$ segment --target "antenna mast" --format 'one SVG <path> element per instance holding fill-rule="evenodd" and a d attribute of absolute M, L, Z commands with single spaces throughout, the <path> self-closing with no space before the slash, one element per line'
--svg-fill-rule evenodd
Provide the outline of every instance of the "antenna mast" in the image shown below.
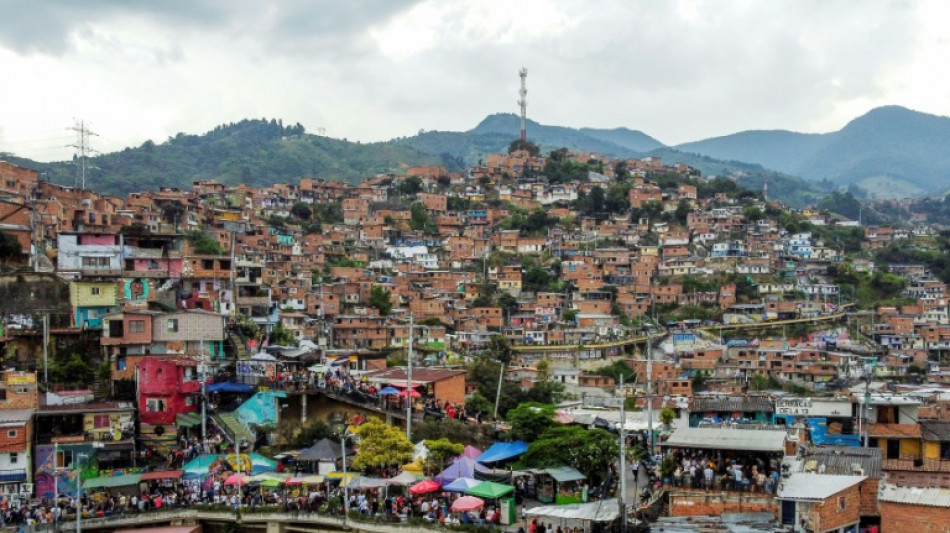
<path fill-rule="evenodd" d="M 79 160 L 77 170 L 76 181 L 74 186 L 85 189 L 85 179 L 87 167 L 87 162 L 89 154 L 95 152 L 89 145 L 89 137 L 99 135 L 91 131 L 84 120 L 77 120 L 71 130 L 77 134 L 77 144 L 69 145 L 77 150 Z"/>
<path fill-rule="evenodd" d="M 521 127 L 520 136 L 522 143 L 522 148 L 526 140 L 526 107 L 527 103 L 526 98 L 527 91 L 526 86 L 527 68 L 523 68 L 519 71 L 520 81 L 520 85 L 518 105 L 520 106 L 521 120 Z"/>

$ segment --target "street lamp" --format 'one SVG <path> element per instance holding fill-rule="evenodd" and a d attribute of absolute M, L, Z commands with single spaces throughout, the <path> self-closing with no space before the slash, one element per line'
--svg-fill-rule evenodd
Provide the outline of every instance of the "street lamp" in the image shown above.
<path fill-rule="evenodd" d="M 343 473 L 341 482 L 343 489 L 343 508 L 344 512 L 343 517 L 343 524 L 344 530 L 347 526 L 347 522 L 349 509 L 348 498 L 348 485 L 346 459 L 347 459 L 346 446 L 346 439 L 354 435 L 347 433 L 346 426 L 344 423 L 340 423 L 334 426 L 340 437 L 342 458 L 342 473 Z"/>

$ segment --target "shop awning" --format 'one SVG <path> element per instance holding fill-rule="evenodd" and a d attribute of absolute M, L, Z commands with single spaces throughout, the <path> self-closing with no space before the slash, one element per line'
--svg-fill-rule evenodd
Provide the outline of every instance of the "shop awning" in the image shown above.
<path fill-rule="evenodd" d="M 683 427 L 675 430 L 665 442 L 659 442 L 659 446 L 681 448 L 714 449 L 743 451 L 778 452 L 783 450 L 787 434 L 786 430 L 756 429 L 743 429 L 727 427 Z"/>
<path fill-rule="evenodd" d="M 141 474 L 128 474 L 119 476 L 103 477 L 98 477 L 83 481 L 82 486 L 83 490 L 88 490 L 100 488 L 111 488 L 137 485 L 141 478 Z"/>
<path fill-rule="evenodd" d="M 171 470 L 167 471 L 161 471 L 147 472 L 141 475 L 140 480 L 143 481 L 155 480 L 172 479 L 178 479 L 182 477 L 185 472 L 182 470 Z"/>
<path fill-rule="evenodd" d="M 528 445 L 522 441 L 516 441 L 511 443 L 500 442 L 493 445 L 478 457 L 476 461 L 480 463 L 490 463 L 502 461 L 516 457 L 523 454 L 527 451 Z"/>
<path fill-rule="evenodd" d="M 587 478 L 580 472 L 573 467 L 565 466 L 560 467 L 554 467 L 545 469 L 544 472 L 551 476 L 559 483 L 582 480 Z"/>
<path fill-rule="evenodd" d="M 224 382 L 220 382 L 205 386 L 206 393 L 249 393 L 254 391 L 253 387 L 244 383 Z"/>
<path fill-rule="evenodd" d="M 176 426 L 179 428 L 192 428 L 197 427 L 201 425 L 201 417 L 199 413 L 184 413 L 176 415 Z"/>
<path fill-rule="evenodd" d="M 610 499 L 595 502 L 566 505 L 542 506 L 529 509 L 525 512 L 529 517 L 536 516 L 551 518 L 582 520 L 596 522 L 611 522 L 619 517 L 619 506 L 616 499 Z"/>
<path fill-rule="evenodd" d="M 492 499 L 504 496 L 514 491 L 514 487 L 510 485 L 501 484 L 489 481 L 488 480 L 465 491 L 467 494 Z"/>

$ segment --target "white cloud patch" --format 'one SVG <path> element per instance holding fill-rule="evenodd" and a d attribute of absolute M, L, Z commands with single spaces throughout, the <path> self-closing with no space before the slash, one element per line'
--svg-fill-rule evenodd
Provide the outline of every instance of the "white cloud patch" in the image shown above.
<path fill-rule="evenodd" d="M 0 58 L 10 80 L 0 99 L 0 149 L 39 159 L 69 156 L 68 149 L 36 148 L 28 138 L 57 142 L 76 116 L 90 120 L 101 135 L 100 150 L 109 151 L 151 139 L 159 142 L 179 132 L 198 133 L 244 118 L 279 118 L 349 140 L 383 140 L 424 129 L 462 130 L 471 128 L 488 113 L 517 111 L 518 68 L 528 67 L 529 116 L 543 124 L 636 128 L 671 144 L 753 128 L 829 131 L 878 105 L 897 104 L 937 114 L 950 114 L 950 78 L 943 67 L 950 48 L 942 26 L 949 9 L 938 0 L 915 3 L 871 1 L 856 9 L 851 3 L 813 0 L 628 2 L 624 0 L 424 1 L 356 0 L 348 2 L 291 0 L 269 4 L 225 0 L 140 3 L 91 0 L 80 5 L 66 0 L 24 3 L 0 0 L 0 10 L 18 12 L 17 20 L 0 20 Z"/>

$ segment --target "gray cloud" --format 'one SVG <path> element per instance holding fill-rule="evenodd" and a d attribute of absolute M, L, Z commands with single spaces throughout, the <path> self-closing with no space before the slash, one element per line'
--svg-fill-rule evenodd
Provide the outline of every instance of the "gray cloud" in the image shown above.
<path fill-rule="evenodd" d="M 0 52 L 47 60 L 64 67 L 61 76 L 81 74 L 112 95 L 96 105 L 70 93 L 70 79 L 47 80 L 46 88 L 62 85 L 61 99 L 70 111 L 47 129 L 62 129 L 76 112 L 110 126 L 99 116 L 120 113 L 112 101 L 121 99 L 125 115 L 141 108 L 142 135 L 205 131 L 218 123 L 265 115 L 304 123 L 310 130 L 325 126 L 330 135 L 368 141 L 413 134 L 420 129 L 467 130 L 491 112 L 516 111 L 517 69 L 529 68 L 529 115 L 539 122 L 575 126 L 636 128 L 671 144 L 753 128 L 779 128 L 811 131 L 852 118 L 856 107 L 896 103 L 946 114 L 950 81 L 937 74 L 943 67 L 936 64 L 926 80 L 903 79 L 907 65 L 948 43 L 923 41 L 921 4 L 871 0 L 860 4 L 812 0 L 631 2 L 624 0 L 544 0 L 461 2 L 434 0 L 288 0 L 272 3 L 227 0 L 134 2 L 119 0 L 1 1 Z M 899 84 L 926 87 L 934 95 L 927 103 L 893 101 Z M 7 135 L 15 135 L 15 124 L 3 123 Z M 142 144 L 143 137 L 128 139 L 128 145 Z"/>

